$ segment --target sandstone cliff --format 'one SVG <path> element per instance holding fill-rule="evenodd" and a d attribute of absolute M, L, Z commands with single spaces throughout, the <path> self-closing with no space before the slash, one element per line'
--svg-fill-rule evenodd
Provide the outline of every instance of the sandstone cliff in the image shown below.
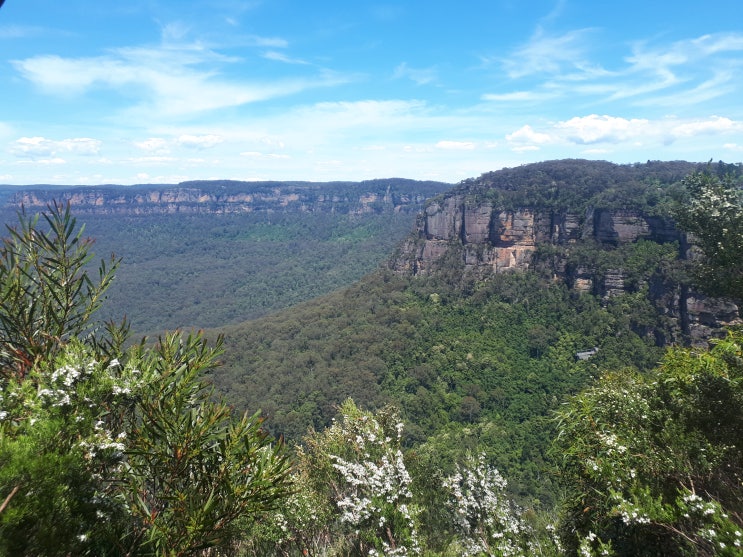
<path fill-rule="evenodd" d="M 352 182 L 313 183 L 307 182 L 251 182 L 217 181 L 187 182 L 176 185 L 118 186 L 24 188 L 8 196 L 5 204 L 6 208 L 18 208 L 22 206 L 31 211 L 42 210 L 53 200 L 69 202 L 76 215 L 228 214 L 263 211 L 334 212 L 357 214 L 387 211 L 406 212 L 417 212 L 426 199 L 450 188 L 449 184 L 398 179 Z"/>
<path fill-rule="evenodd" d="M 679 260 L 686 259 L 689 247 L 686 235 L 677 229 L 671 219 L 658 211 L 648 210 L 647 193 L 669 185 L 640 179 L 645 168 L 637 168 L 636 176 L 625 167 L 586 161 L 556 161 L 521 168 L 530 181 L 520 190 L 517 176 L 509 169 L 506 181 L 497 172 L 463 184 L 451 192 L 428 203 L 418 218 L 416 228 L 392 260 L 391 267 L 400 274 L 433 275 L 444 265 L 460 264 L 464 274 L 485 277 L 493 273 L 528 270 L 538 264 L 542 273 L 548 271 L 554 279 L 564 281 L 573 289 L 601 296 L 604 301 L 623 293 L 645 291 L 658 310 L 668 317 L 677 333 L 658 342 L 700 342 L 719 332 L 723 326 L 738 322 L 738 308 L 731 301 L 707 298 L 684 283 L 658 271 L 631 285 L 625 284 L 627 271 L 623 266 L 602 269 L 579 265 L 571 255 L 580 246 L 592 245 L 599 252 L 609 252 L 619 246 L 644 240 L 677 246 Z M 674 178 L 688 171 L 688 163 L 679 163 L 683 169 L 671 166 Z M 606 179 L 615 169 L 622 179 Z M 551 257 L 537 257 L 547 247 Z M 599 169 L 604 175 L 591 181 Z"/>

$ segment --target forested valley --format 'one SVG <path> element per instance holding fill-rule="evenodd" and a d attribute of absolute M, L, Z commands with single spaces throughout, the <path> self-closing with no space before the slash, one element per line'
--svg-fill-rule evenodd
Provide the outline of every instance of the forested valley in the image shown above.
<path fill-rule="evenodd" d="M 77 217 L 69 204 L 51 202 L 37 222 L 31 214 L 6 219 L 10 227 L 0 254 L 0 382 L 0 555 L 740 555 L 743 541 L 743 387 L 743 339 L 737 305 L 743 301 L 743 168 L 737 164 L 666 162 L 627 165 L 567 159 L 492 172 L 436 192 L 415 210 L 322 211 L 120 216 L 89 213 Z"/>
<path fill-rule="evenodd" d="M 85 236 L 94 239 L 96 255 L 106 257 L 113 253 L 123 261 L 101 309 L 103 318 L 119 318 L 125 314 L 136 334 L 155 334 L 164 330 L 214 327 L 246 321 L 335 290 L 356 281 L 376 268 L 408 233 L 424 200 L 451 187 L 444 183 L 393 179 L 355 183 L 343 182 L 321 183 L 252 183 L 225 181 L 193 182 L 164 186 L 53 188 L 41 186 L 19 192 L 17 188 L 0 189 L 0 219 L 11 224 L 22 207 L 31 213 L 45 209 L 52 200 L 71 201 L 74 213 L 85 227 Z"/>

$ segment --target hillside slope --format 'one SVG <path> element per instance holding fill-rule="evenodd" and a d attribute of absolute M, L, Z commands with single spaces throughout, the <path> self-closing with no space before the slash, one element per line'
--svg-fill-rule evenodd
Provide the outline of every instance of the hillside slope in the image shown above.
<path fill-rule="evenodd" d="M 710 300 L 691 289 L 684 272 L 686 241 L 668 218 L 668 208 L 679 180 L 698 166 L 685 162 L 625 166 L 583 161 L 552 161 L 488 174 L 463 184 L 429 202 L 412 233 L 389 261 L 389 268 L 372 274 L 352 287 L 266 318 L 222 330 L 227 335 L 225 366 L 214 375 L 215 384 L 240 406 L 263 409 L 272 430 L 296 440 L 309 427 L 327 426 L 339 404 L 349 395 L 364 407 L 378 407 L 391 401 L 402 409 L 407 422 L 408 444 L 432 447 L 444 459 L 466 449 L 488 451 L 523 497 L 551 498 L 552 486 L 543 476 L 552 425 L 550 415 L 562 402 L 605 369 L 631 367 L 642 370 L 654 366 L 667 344 L 701 342 L 737 317 L 737 307 L 724 300 Z M 511 265 L 497 265 L 505 254 Z"/>

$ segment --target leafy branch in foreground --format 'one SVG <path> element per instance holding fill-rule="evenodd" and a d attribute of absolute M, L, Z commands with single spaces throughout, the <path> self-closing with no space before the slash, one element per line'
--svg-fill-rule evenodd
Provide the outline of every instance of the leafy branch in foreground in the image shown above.
<path fill-rule="evenodd" d="M 127 416 L 130 441 L 126 445 L 121 494 L 126 500 L 135 524 L 134 540 L 140 540 L 157 555 L 191 555 L 209 547 L 224 547 L 239 536 L 238 524 L 273 508 L 286 493 L 288 461 L 282 444 L 274 444 L 260 428 L 261 421 L 257 415 L 233 419 L 229 406 L 214 400 L 214 394 L 203 378 L 203 373 L 212 366 L 221 346 L 221 340 L 212 348 L 198 336 L 166 335 L 153 350 L 137 354 L 135 359 L 144 371 L 144 383 L 133 412 Z"/>
<path fill-rule="evenodd" d="M 83 240 L 68 209 L 54 204 L 43 217 L 48 229 L 41 228 L 38 217 L 20 215 L 21 225 L 4 241 L 0 257 L 0 481 L 0 555 L 195 556 L 210 548 L 230 549 L 239 535 L 239 528 L 256 519 L 285 496 L 288 464 L 282 443 L 276 444 L 262 431 L 256 415 L 234 419 L 230 407 L 215 398 L 203 375 L 215 366 L 221 350 L 221 338 L 212 348 L 198 335 L 167 334 L 153 348 L 141 343 L 122 353 L 126 326 L 96 327 L 92 319 L 114 274 L 102 264 L 98 282 L 87 275 L 90 240 Z"/>
<path fill-rule="evenodd" d="M 8 227 L 9 236 L 3 239 L 0 249 L 0 372 L 21 378 L 42 358 L 51 359 L 61 345 L 75 336 L 83 340 L 94 332 L 91 316 L 98 309 L 118 267 L 118 260 L 112 257 L 109 265 L 101 261 L 98 271 L 98 280 L 94 282 L 85 268 L 92 258 L 90 250 L 93 240 L 83 237 L 83 227 L 78 229 L 69 207 L 54 203 L 43 216 L 43 226 L 39 221 L 39 215 L 31 217 L 21 212 L 18 227 Z"/>
<path fill-rule="evenodd" d="M 623 556 L 664 555 L 740 555 L 743 547 L 743 409 L 743 331 L 732 331 L 726 339 L 718 341 L 712 350 L 672 349 L 659 367 L 648 374 L 624 371 L 607 374 L 595 385 L 574 398 L 560 414 L 560 434 L 555 446 L 561 461 L 561 474 L 568 495 L 565 499 L 562 532 L 566 547 L 574 552 Z"/>
<path fill-rule="evenodd" d="M 731 176 L 721 178 L 708 172 L 690 174 L 683 182 L 688 197 L 676 208 L 675 217 L 681 228 L 692 234 L 694 243 L 700 250 L 702 257 L 694 268 L 698 285 L 709 294 L 732 298 L 739 303 L 743 302 L 743 191 Z"/>

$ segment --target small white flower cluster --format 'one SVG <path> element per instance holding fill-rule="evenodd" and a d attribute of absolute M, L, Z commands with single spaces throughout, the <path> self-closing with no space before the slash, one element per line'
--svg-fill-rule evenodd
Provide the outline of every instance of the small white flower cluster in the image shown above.
<path fill-rule="evenodd" d="M 55 368 L 51 373 L 41 374 L 37 388 L 30 391 L 19 391 L 24 398 L 23 404 L 25 416 L 17 418 L 33 426 L 38 420 L 61 413 L 74 423 L 78 433 L 74 445 L 82 451 L 88 461 L 99 460 L 98 465 L 119 465 L 125 450 L 125 434 L 107 418 L 109 401 L 114 397 L 128 396 L 139 389 L 142 379 L 139 371 L 126 369 L 115 359 L 104 365 L 90 358 L 85 352 L 72 350 L 65 356 L 66 363 Z"/>
<path fill-rule="evenodd" d="M 611 548 L 611 544 L 604 543 L 594 532 L 590 531 L 580 542 L 578 550 L 578 555 L 581 557 L 604 557 L 612 554 Z"/>
<path fill-rule="evenodd" d="M 460 467 L 456 473 L 444 481 L 444 485 L 451 493 L 450 504 L 453 510 L 463 549 L 463 555 L 470 556 L 485 554 L 512 555 L 521 555 L 532 550 L 528 529 L 504 493 L 507 483 L 495 467 L 488 466 L 482 453 L 476 461 L 472 460 L 464 467 Z"/>
<path fill-rule="evenodd" d="M 680 505 L 685 519 L 693 520 L 698 528 L 697 535 L 710 543 L 718 545 L 721 549 L 726 547 L 726 542 L 734 547 L 739 548 L 743 547 L 743 531 L 729 522 L 729 516 L 716 500 L 706 500 L 695 493 L 690 492 L 680 497 Z"/>
<path fill-rule="evenodd" d="M 333 467 L 341 475 L 343 487 L 336 503 L 341 513 L 341 521 L 357 529 L 368 528 L 376 532 L 378 547 L 369 551 L 369 555 L 383 555 L 389 557 L 404 557 L 420 553 L 413 517 L 407 504 L 412 498 L 411 486 L 412 480 L 405 466 L 402 452 L 397 448 L 402 432 L 402 423 L 396 424 L 397 440 L 393 444 L 393 439 L 384 433 L 384 429 L 375 418 L 364 416 L 354 422 L 345 419 L 342 428 L 343 436 L 358 449 L 356 460 L 348 460 L 336 455 L 330 455 Z M 405 524 L 407 532 L 394 532 L 392 524 Z"/>
<path fill-rule="evenodd" d="M 88 459 L 96 458 L 100 454 L 105 454 L 117 461 L 122 458 L 125 447 L 124 441 L 126 437 L 126 433 L 122 431 L 114 436 L 113 432 L 106 428 L 106 424 L 100 419 L 94 424 L 94 433 L 89 437 L 80 441 L 78 445 L 85 453 Z"/>
<path fill-rule="evenodd" d="M 650 524 L 650 518 L 635 504 L 627 500 L 621 499 L 615 509 L 617 513 L 621 516 L 623 523 L 627 525 L 646 524 Z"/>
<path fill-rule="evenodd" d="M 685 518 L 690 518 L 691 513 L 703 516 L 707 516 L 714 515 L 717 510 L 719 510 L 718 505 L 710 501 L 706 501 L 696 494 L 693 492 L 683 496 L 682 500 L 688 508 Z"/>
<path fill-rule="evenodd" d="M 410 550 L 404 545 L 396 547 L 389 546 L 386 542 L 382 542 L 382 550 L 378 550 L 373 548 L 369 550 L 368 555 L 370 557 L 405 557 L 409 554 Z M 420 553 L 417 549 L 414 554 Z"/>
<path fill-rule="evenodd" d="M 609 456 L 615 452 L 622 454 L 626 453 L 627 447 L 623 445 L 618 442 L 616 434 L 612 433 L 599 433 L 598 436 L 600 440 L 607 448 L 606 452 Z"/>

